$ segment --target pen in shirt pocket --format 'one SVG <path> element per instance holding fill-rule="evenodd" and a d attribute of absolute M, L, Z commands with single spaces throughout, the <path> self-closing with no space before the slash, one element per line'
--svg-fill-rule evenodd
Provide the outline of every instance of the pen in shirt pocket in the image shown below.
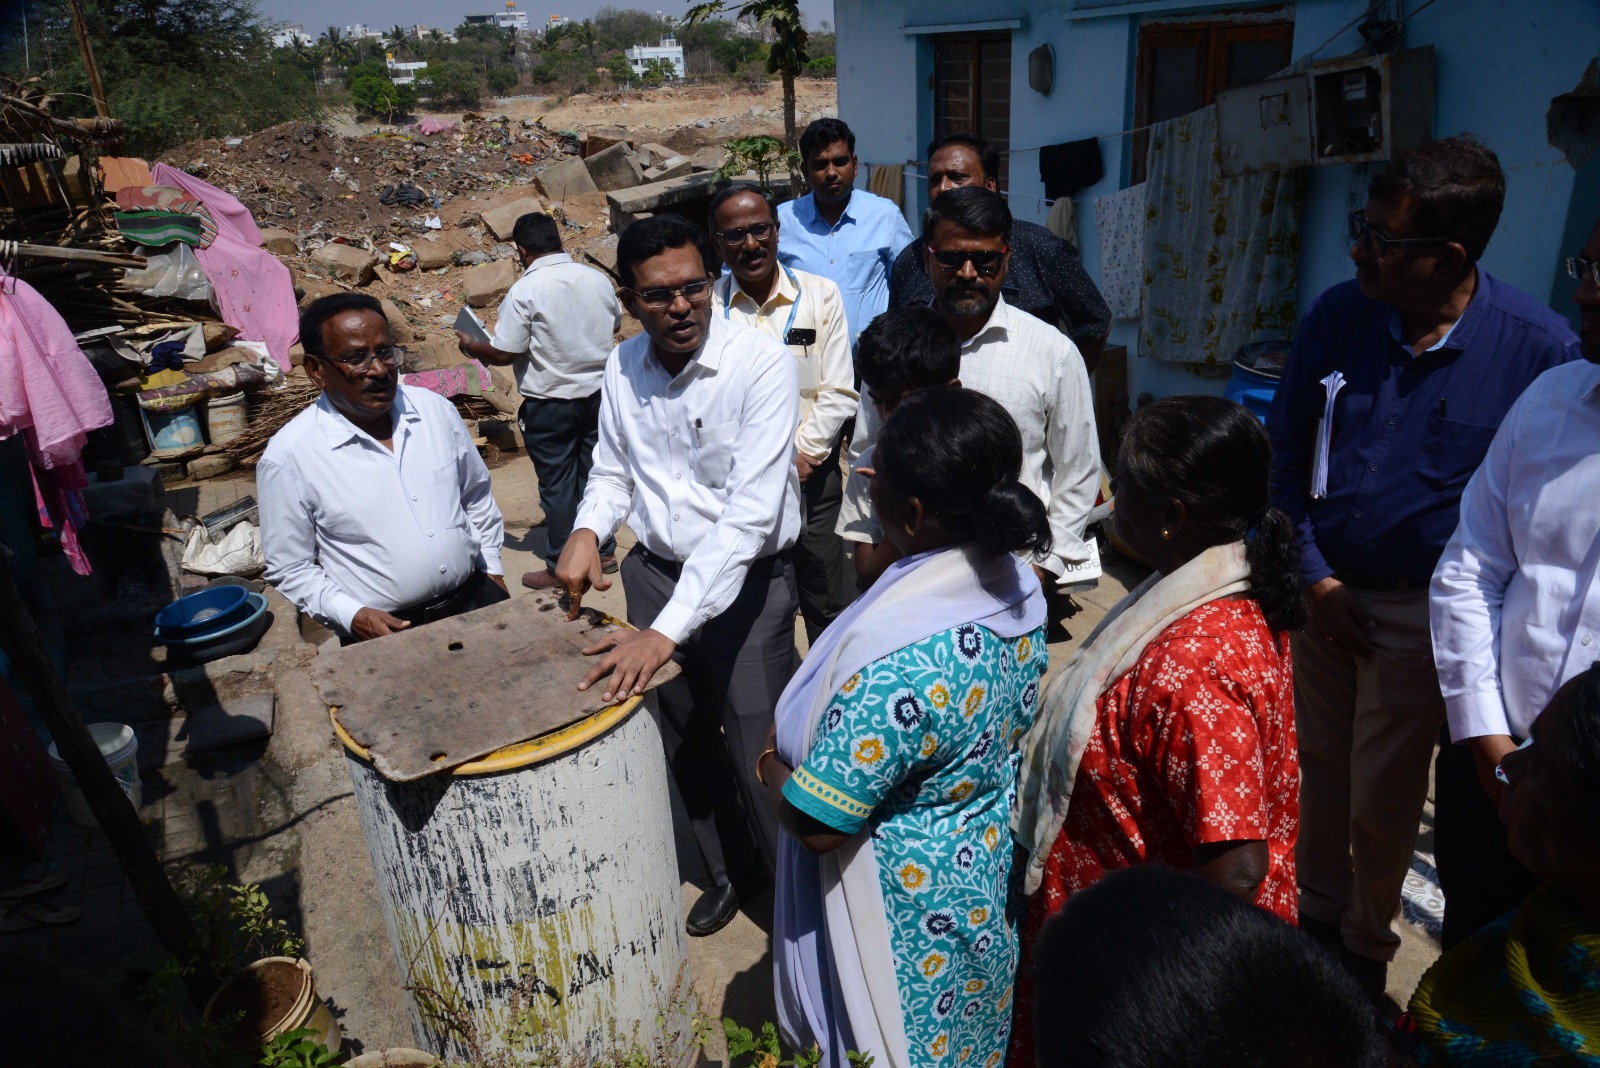
<path fill-rule="evenodd" d="M 703 423 L 701 418 L 695 418 L 694 425 L 696 447 L 699 447 L 703 445 L 702 437 Z"/>

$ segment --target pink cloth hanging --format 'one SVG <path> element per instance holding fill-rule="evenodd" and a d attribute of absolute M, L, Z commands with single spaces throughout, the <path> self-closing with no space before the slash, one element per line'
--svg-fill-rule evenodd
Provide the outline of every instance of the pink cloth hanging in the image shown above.
<path fill-rule="evenodd" d="M 87 484 L 87 477 L 81 461 L 50 469 L 41 469 L 31 466 L 39 521 L 44 530 L 55 530 L 62 549 L 74 572 L 80 575 L 90 575 L 93 569 L 78 537 L 78 532 L 88 521 L 87 509 L 81 491 Z"/>
<path fill-rule="evenodd" d="M 113 415 L 106 389 L 60 314 L 29 283 L 0 274 L 0 439 L 30 429 L 28 442 L 31 463 L 47 470 L 78 463 L 88 431 L 111 424 Z"/>
<path fill-rule="evenodd" d="M 239 330 L 241 339 L 264 342 L 274 360 L 286 370 L 290 365 L 288 350 L 298 337 L 298 309 L 289 268 L 260 246 L 262 237 L 248 210 L 236 198 L 211 184 L 159 162 L 151 171 L 157 184 L 180 188 L 203 204 L 217 227 L 217 235 L 210 245 L 195 252 L 214 290 L 223 321 Z"/>

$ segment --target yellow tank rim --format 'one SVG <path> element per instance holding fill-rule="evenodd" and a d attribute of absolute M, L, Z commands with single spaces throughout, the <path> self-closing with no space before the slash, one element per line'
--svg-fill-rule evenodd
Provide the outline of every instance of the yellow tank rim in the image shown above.
<path fill-rule="evenodd" d="M 643 700 L 643 695 L 636 695 L 621 703 L 610 706 L 565 727 L 497 750 L 481 758 L 466 762 L 451 769 L 448 773 L 453 776 L 490 774 L 508 771 L 549 760 L 587 744 L 604 734 L 628 717 Z M 330 721 L 335 734 L 350 753 L 370 763 L 370 752 L 354 740 L 338 722 L 335 707 L 330 709 Z"/>

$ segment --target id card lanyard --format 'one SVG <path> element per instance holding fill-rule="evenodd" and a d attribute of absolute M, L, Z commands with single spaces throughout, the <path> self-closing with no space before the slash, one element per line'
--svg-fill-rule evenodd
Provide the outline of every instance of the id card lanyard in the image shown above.
<path fill-rule="evenodd" d="M 797 291 L 782 335 L 782 339 L 786 345 L 803 294 L 803 289 L 793 271 L 785 264 L 779 264 L 789 281 L 795 286 Z M 734 277 L 730 272 L 724 294 L 724 320 L 729 319 L 731 311 L 732 288 L 735 281 Z"/>

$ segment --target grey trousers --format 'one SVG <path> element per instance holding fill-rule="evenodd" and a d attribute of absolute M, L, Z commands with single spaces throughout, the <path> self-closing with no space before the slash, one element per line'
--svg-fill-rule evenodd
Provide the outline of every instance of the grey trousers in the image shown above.
<path fill-rule="evenodd" d="M 856 575 L 844 542 L 835 530 L 843 498 L 843 479 L 840 461 L 841 443 L 836 443 L 834 449 L 801 487 L 802 530 L 792 552 L 799 603 L 809 642 L 814 643 L 821 633 L 858 595 Z"/>
<path fill-rule="evenodd" d="M 714 884 L 752 890 L 763 884 L 775 868 L 778 826 L 768 791 L 756 778 L 755 763 L 765 744 L 778 699 L 798 665 L 793 633 L 797 599 L 793 570 L 783 553 L 755 561 L 735 602 L 679 647 L 673 655 L 683 674 L 656 690 L 655 706 L 668 766 L 683 800 L 696 841 Z M 620 566 L 630 624 L 644 629 L 672 597 L 680 566 L 636 546 Z"/>

